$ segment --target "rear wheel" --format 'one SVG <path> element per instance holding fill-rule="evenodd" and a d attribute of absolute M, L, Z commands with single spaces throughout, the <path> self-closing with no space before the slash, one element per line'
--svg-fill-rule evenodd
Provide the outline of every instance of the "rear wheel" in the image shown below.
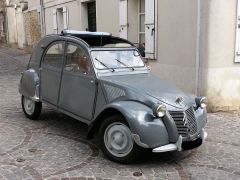
<path fill-rule="evenodd" d="M 40 102 L 36 102 L 22 95 L 21 102 L 22 100 L 22 108 L 24 113 L 27 118 L 34 120 L 36 120 L 39 116 L 41 112 L 42 107 L 42 103 Z"/>
<path fill-rule="evenodd" d="M 100 142 L 100 146 L 104 154 L 110 159 L 116 162 L 125 163 L 130 163 L 137 159 L 140 153 L 140 148 L 134 141 L 132 137 L 132 134 L 124 118 L 120 115 L 115 115 L 106 119 L 101 126 L 99 133 Z"/>

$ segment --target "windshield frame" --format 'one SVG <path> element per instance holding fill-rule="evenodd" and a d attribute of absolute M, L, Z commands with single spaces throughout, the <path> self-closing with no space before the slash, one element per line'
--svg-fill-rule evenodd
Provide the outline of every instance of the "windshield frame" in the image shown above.
<path fill-rule="evenodd" d="M 132 68 L 137 69 L 146 68 L 146 64 L 144 62 L 142 57 L 140 53 L 136 47 L 119 47 L 121 48 L 117 47 L 105 47 L 101 48 L 91 48 L 90 51 L 90 55 L 92 59 L 92 63 L 94 67 L 97 71 L 104 71 L 112 69 L 112 68 L 111 66 L 110 69 L 106 68 L 97 68 L 95 65 L 94 60 L 95 62 L 95 58 L 96 57 L 92 56 L 92 52 L 95 51 L 136 51 L 140 54 L 139 55 L 141 62 L 142 60 L 143 66 L 137 66 L 121 67 L 113 68 L 115 70 L 131 70 L 132 72 Z M 101 60 L 100 58 L 99 60 Z"/>

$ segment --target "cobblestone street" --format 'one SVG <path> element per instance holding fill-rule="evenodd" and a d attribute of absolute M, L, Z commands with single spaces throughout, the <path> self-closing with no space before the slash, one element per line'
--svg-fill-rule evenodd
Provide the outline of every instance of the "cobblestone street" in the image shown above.
<path fill-rule="evenodd" d="M 144 153 L 139 161 L 134 164 L 128 165 L 117 164 L 112 162 L 105 158 L 97 146 L 94 140 L 86 140 L 87 126 L 67 116 L 52 110 L 44 106 L 40 118 L 36 121 L 32 121 L 26 118 L 23 113 L 20 102 L 20 95 L 18 92 L 18 82 L 22 71 L 25 70 L 30 55 L 26 54 L 22 51 L 1 46 L 0 51 L 0 179 L 8 179 L 12 180 L 23 179 L 107 179 L 197 179 L 240 179 L 240 112 L 218 113 L 208 114 L 208 122 L 207 126 L 208 138 L 202 146 L 196 149 L 190 151 L 158 154 Z"/>

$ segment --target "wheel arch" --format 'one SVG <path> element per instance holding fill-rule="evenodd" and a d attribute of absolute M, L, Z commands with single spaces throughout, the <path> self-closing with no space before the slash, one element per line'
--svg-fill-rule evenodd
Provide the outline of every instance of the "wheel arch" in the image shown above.
<path fill-rule="evenodd" d="M 152 109 L 144 104 L 134 101 L 117 101 L 119 102 L 114 102 L 106 106 L 96 117 L 92 122 L 89 127 L 88 136 L 88 138 L 92 138 L 94 135 L 96 131 L 100 126 L 104 119 L 105 118 L 115 114 L 121 114 L 125 119 L 132 133 L 138 136 L 140 142 L 146 145 L 150 148 L 154 148 L 159 146 L 164 145 L 169 143 L 169 138 L 167 130 L 162 120 L 162 119 L 155 117 L 152 112 Z"/>
<path fill-rule="evenodd" d="M 98 131 L 101 125 L 101 124 L 106 118 L 117 114 L 123 116 L 126 122 L 127 123 L 128 123 L 125 116 L 124 116 L 120 110 L 115 107 L 110 107 L 106 108 L 101 112 L 99 114 L 89 126 L 88 133 L 87 137 L 90 139 L 94 137 L 94 133 L 95 135 Z"/>

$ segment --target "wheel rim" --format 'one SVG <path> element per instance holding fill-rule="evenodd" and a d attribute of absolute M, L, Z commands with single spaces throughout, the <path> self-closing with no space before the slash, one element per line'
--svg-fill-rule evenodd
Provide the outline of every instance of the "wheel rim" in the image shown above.
<path fill-rule="evenodd" d="M 23 100 L 25 112 L 29 115 L 32 115 L 34 111 L 35 107 L 35 102 L 32 100 L 28 98 L 24 97 Z"/>
<path fill-rule="evenodd" d="M 106 129 L 104 133 L 104 142 L 105 146 L 109 152 L 113 155 L 117 157 L 123 157 L 128 155 L 131 151 L 133 147 L 133 142 L 131 134 L 131 132 L 127 126 L 124 124 L 119 122 L 117 123 L 113 123 L 109 125 Z"/>

